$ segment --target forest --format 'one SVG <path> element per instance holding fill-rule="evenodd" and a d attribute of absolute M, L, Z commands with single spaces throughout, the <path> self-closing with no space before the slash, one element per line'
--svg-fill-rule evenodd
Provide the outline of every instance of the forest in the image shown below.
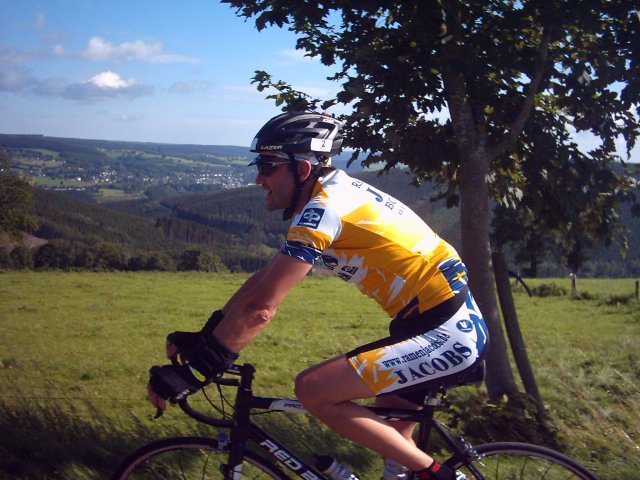
<path fill-rule="evenodd" d="M 0 267 L 12 269 L 62 269 L 67 270 L 90 269 L 123 270 L 188 270 L 250 272 L 259 269 L 282 243 L 288 226 L 277 212 L 271 214 L 265 209 L 262 190 L 254 185 L 230 189 L 218 189 L 205 192 L 123 201 L 96 203 L 75 192 L 62 192 L 34 188 L 34 212 L 37 226 L 23 242 L 4 240 L 4 248 L 0 248 Z M 353 174 L 382 190 L 388 192 L 412 208 L 444 238 L 456 246 L 460 246 L 459 212 L 431 199 L 433 192 L 428 185 L 417 188 L 411 185 L 412 177 L 400 169 L 393 169 L 388 172 L 361 172 Z M 640 226 L 627 210 L 621 213 L 624 224 L 630 229 L 629 246 L 626 257 L 622 257 L 617 246 L 603 247 L 590 253 L 578 274 L 587 277 L 627 277 L 640 275 Z M 539 276 L 557 276 L 570 274 L 561 261 L 550 252 L 539 268 Z M 510 267 L 515 271 L 526 267 L 512 263 Z"/>

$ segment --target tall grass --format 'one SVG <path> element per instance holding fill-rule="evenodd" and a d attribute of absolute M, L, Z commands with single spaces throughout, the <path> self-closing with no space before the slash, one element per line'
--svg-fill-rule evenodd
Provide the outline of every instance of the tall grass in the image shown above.
<path fill-rule="evenodd" d="M 194 330 L 235 291 L 247 276 L 192 273 L 109 273 L 13 272 L 0 275 L 0 478 L 30 479 L 41 478 L 105 478 L 118 458 L 148 440 L 178 433 L 212 433 L 173 408 L 159 420 L 152 420 L 153 410 L 145 398 L 148 366 L 164 363 L 164 340 L 167 333 L 177 329 Z M 530 359 L 551 420 L 557 446 L 594 469 L 603 478 L 635 478 L 640 470 L 640 352 L 636 344 L 640 331 L 640 312 L 636 302 L 607 302 L 608 297 L 633 293 L 634 280 L 579 280 L 578 288 L 591 294 L 575 300 L 568 295 L 530 298 L 517 289 L 515 299 Z M 291 396 L 295 374 L 309 365 L 385 335 L 388 319 L 373 302 L 334 278 L 309 277 L 291 293 L 266 331 L 242 353 L 241 360 L 257 365 L 257 394 Z M 379 460 L 364 450 L 342 442 L 312 419 L 298 416 L 292 419 L 276 415 L 261 421 L 302 448 L 303 456 L 323 448 L 340 456 L 368 478 L 378 476 Z M 455 392 L 459 402 L 479 402 L 484 390 L 467 386 Z M 543 281 L 569 287 L 568 278 Z M 506 422 L 503 435 L 511 435 Z"/>

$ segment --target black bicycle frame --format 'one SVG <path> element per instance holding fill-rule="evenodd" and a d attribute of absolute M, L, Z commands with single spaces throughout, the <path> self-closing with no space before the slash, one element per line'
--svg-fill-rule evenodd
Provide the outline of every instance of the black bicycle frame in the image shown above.
<path fill-rule="evenodd" d="M 276 397 L 257 397 L 253 395 L 252 386 L 255 369 L 251 364 L 233 366 L 241 380 L 222 378 L 213 381 L 218 384 L 237 387 L 234 413 L 232 419 L 224 420 L 213 418 L 196 411 L 184 400 L 179 403 L 181 407 L 188 415 L 208 425 L 230 429 L 229 444 L 229 453 L 227 463 L 221 468 L 225 480 L 240 479 L 247 441 L 251 441 L 276 460 L 275 465 L 283 465 L 300 478 L 307 480 L 322 480 L 326 477 L 287 449 L 284 445 L 251 421 L 251 410 L 282 411 L 297 413 L 306 413 L 299 401 Z M 432 417 L 440 400 L 436 398 L 434 403 L 427 402 L 422 410 L 413 410 L 373 407 L 366 407 L 383 418 L 417 422 L 420 426 L 417 443 L 419 448 L 426 450 L 432 427 L 442 437 L 452 453 L 457 454 L 470 470 L 480 479 L 484 478 L 471 462 L 476 455 L 472 448 L 464 442 L 461 445 L 449 435 L 442 425 Z"/>
<path fill-rule="evenodd" d="M 276 464 L 282 464 L 299 477 L 308 480 L 321 480 L 326 477 L 292 453 L 288 451 L 286 447 L 250 420 L 250 414 L 252 409 L 273 409 L 273 404 L 286 400 L 279 398 L 254 397 L 251 386 L 255 369 L 249 365 L 242 365 L 240 369 L 240 383 L 238 387 L 229 441 L 229 452 L 227 464 L 222 467 L 225 480 L 232 480 L 240 476 L 247 441 L 251 441 L 276 460 Z M 291 405 L 301 413 L 305 411 L 298 402 L 290 399 Z"/>

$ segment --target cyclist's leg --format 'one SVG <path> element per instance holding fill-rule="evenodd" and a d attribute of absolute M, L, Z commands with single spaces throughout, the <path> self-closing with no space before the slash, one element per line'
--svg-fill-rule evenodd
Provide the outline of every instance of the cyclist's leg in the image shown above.
<path fill-rule="evenodd" d="M 486 327 L 470 293 L 461 305 L 456 303 L 456 311 L 430 330 L 410 333 L 396 334 L 360 347 L 343 356 L 326 361 L 300 374 L 296 382 L 296 394 L 308 411 L 346 437 L 414 470 L 420 470 L 430 465 L 432 459 L 405 438 L 410 427 L 395 428 L 352 400 L 389 394 L 401 396 L 410 401 L 415 391 L 425 391 L 440 384 L 450 378 L 463 377 L 480 362 L 487 344 Z"/>
<path fill-rule="evenodd" d="M 397 395 L 376 396 L 375 403 L 376 407 L 391 408 L 395 408 L 409 410 L 417 410 L 421 408 L 420 406 Z M 418 423 L 413 422 L 394 420 L 389 424 L 406 438 L 410 443 L 415 444 L 413 437 L 413 432 Z"/>
<path fill-rule="evenodd" d="M 301 373 L 296 380 L 296 396 L 308 411 L 344 437 L 414 470 L 420 470 L 434 462 L 431 457 L 416 447 L 414 443 L 407 440 L 402 433 L 366 408 L 351 400 L 373 397 L 373 393 L 362 380 L 345 357 L 341 356 L 324 362 Z"/>

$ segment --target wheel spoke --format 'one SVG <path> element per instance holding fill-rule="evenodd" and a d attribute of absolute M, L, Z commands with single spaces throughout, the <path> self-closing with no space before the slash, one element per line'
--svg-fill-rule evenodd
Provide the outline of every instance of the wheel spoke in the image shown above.
<path fill-rule="evenodd" d="M 186 437 L 162 440 L 148 445 L 130 455 L 117 470 L 112 480 L 205 480 L 222 479 L 221 466 L 227 462 L 227 454 L 219 449 L 215 440 Z M 287 478 L 280 469 L 250 452 L 246 452 L 245 459 L 242 465 L 243 471 L 243 478 L 260 480 L 273 478 L 280 479 Z"/>
<path fill-rule="evenodd" d="M 481 445 L 475 448 L 482 457 L 474 462 L 474 466 L 481 472 L 485 480 L 597 480 L 596 476 L 572 459 L 552 450 L 543 447 L 513 442 L 504 442 L 500 443 Z M 476 478 L 461 461 L 452 460 L 447 462 L 465 473 L 470 480 Z"/>

